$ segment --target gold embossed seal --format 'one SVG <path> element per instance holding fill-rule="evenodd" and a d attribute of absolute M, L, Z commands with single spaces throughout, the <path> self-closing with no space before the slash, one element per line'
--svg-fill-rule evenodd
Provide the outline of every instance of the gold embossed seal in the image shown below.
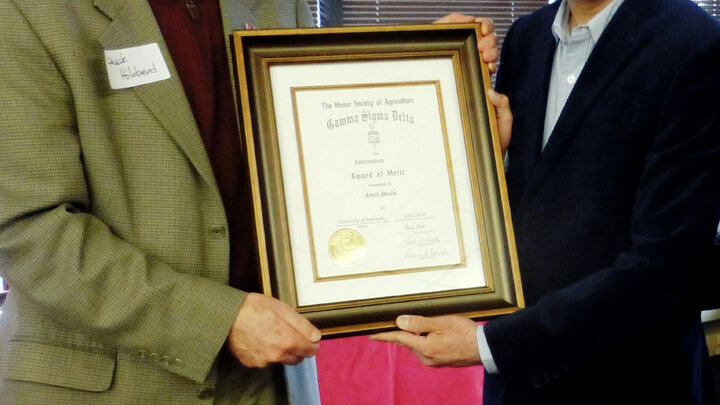
<path fill-rule="evenodd" d="M 329 244 L 329 252 L 333 260 L 340 265 L 347 266 L 355 264 L 364 258 L 367 249 L 365 241 L 361 234 L 354 230 L 350 229 L 341 229 L 336 232 L 330 237 Z"/>

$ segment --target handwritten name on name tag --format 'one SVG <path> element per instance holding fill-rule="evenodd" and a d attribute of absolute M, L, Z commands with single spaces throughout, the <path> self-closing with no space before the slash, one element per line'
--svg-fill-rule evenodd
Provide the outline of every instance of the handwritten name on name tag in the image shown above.
<path fill-rule="evenodd" d="M 105 59 L 109 81 L 112 89 L 123 89 L 147 84 L 165 80 L 171 77 L 169 70 L 157 43 L 153 43 L 134 47 L 112 50 L 105 50 Z"/>

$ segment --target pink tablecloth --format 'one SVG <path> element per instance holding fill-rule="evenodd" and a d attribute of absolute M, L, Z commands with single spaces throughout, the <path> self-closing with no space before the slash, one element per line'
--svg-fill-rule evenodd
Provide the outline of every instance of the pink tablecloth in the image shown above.
<path fill-rule="evenodd" d="M 319 387 L 323 405 L 403 405 L 482 404 L 483 370 L 481 366 L 462 368 L 444 368 L 436 369 L 424 366 L 407 348 L 396 345 L 371 341 L 365 336 L 324 340 L 317 355 L 317 363 Z"/>

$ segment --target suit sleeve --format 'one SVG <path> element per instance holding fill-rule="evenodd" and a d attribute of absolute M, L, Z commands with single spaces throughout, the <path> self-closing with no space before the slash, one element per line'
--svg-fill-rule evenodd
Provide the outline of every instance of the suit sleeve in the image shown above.
<path fill-rule="evenodd" d="M 720 283 L 718 264 L 719 253 L 714 238 L 720 214 L 720 112 L 717 108 L 720 104 L 720 41 L 714 38 L 688 51 L 689 56 L 668 85 L 654 130 L 655 135 L 644 157 L 644 166 L 633 209 L 630 248 L 618 255 L 612 266 L 597 271 L 563 289 L 547 295 L 532 307 L 490 322 L 484 328 L 499 371 L 515 387 L 535 387 L 550 380 L 559 379 L 650 330 L 663 330 L 664 321 L 696 318 L 700 309 L 717 305 L 717 287 Z M 500 87 L 505 83 L 501 64 Z"/>
<path fill-rule="evenodd" d="M 0 271 L 11 287 L 11 291 L 49 318 L 117 350 L 133 355 L 145 352 L 167 356 L 167 361 L 158 365 L 169 371 L 199 382 L 204 380 L 226 338 L 244 297 L 244 293 L 205 278 L 177 272 L 167 264 L 114 234 L 110 227 L 93 215 L 79 134 L 93 128 L 78 128 L 73 101 L 73 92 L 43 44 L 21 12 L 7 0 L 0 3 L 0 24 L 3 28 L 3 37 L 0 41 L 0 216 Z"/>

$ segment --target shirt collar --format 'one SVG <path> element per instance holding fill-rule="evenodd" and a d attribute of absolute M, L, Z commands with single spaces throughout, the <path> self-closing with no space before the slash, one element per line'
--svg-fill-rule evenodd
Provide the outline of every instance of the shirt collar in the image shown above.
<path fill-rule="evenodd" d="M 625 0 L 614 0 L 609 4 L 599 13 L 592 18 L 584 27 L 588 28 L 594 41 L 597 42 L 605 29 L 623 2 Z M 552 32 L 556 40 L 565 43 L 570 39 L 569 24 L 569 10 L 567 4 L 567 0 L 562 0 L 559 8 L 552 25 Z"/>

